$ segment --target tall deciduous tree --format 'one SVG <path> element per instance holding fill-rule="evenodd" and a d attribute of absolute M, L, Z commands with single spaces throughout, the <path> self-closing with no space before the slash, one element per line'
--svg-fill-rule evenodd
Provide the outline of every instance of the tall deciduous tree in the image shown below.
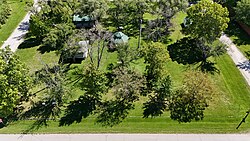
<path fill-rule="evenodd" d="M 53 50 L 61 50 L 64 46 L 64 45 L 70 36 L 73 32 L 73 24 L 63 24 L 65 23 L 61 24 L 53 25 L 54 26 L 45 36 L 43 40 L 43 45 L 44 47 L 49 48 L 48 51 Z"/>
<path fill-rule="evenodd" d="M 208 107 L 208 103 L 215 91 L 213 85 L 206 74 L 204 74 L 201 72 L 190 72 L 186 74 L 182 87 L 180 88 L 171 96 L 171 100 L 169 104 L 169 108 L 171 116 L 170 115 L 171 118 L 180 122 L 190 122 L 193 120 L 202 120 L 204 117 L 204 109 Z"/>
<path fill-rule="evenodd" d="M 65 76 L 65 72 L 63 67 L 56 65 L 52 67 L 47 66 L 46 64 L 41 70 L 39 70 L 35 73 L 34 80 L 34 84 L 44 88 L 40 90 L 32 95 L 33 99 L 30 101 L 30 105 L 26 107 L 26 108 L 23 113 L 20 114 L 20 119 L 24 118 L 24 119 L 33 117 L 37 118 L 36 122 L 31 126 L 30 130 L 38 128 L 43 125 L 47 125 L 48 120 L 58 118 L 66 101 L 70 96 L 70 90 L 68 85 L 67 87 L 67 82 L 68 82 Z"/>
<path fill-rule="evenodd" d="M 224 30 L 228 27 L 229 17 L 228 19 L 229 13 L 227 9 L 227 8 L 222 7 L 221 5 L 211 0 L 203 0 L 193 5 L 187 9 L 187 16 L 184 24 L 185 26 L 184 30 L 183 30 L 185 34 L 191 35 L 194 38 L 202 38 L 206 41 L 210 43 L 212 42 L 221 35 Z"/>
<path fill-rule="evenodd" d="M 250 0 L 242 0 L 237 2 L 237 6 L 235 8 L 236 16 L 235 16 L 237 20 L 241 21 L 242 22 L 243 22 L 249 26 L 250 26 L 250 11 L 249 13 L 250 9 Z"/>
<path fill-rule="evenodd" d="M 56 29 L 55 25 L 60 24 L 68 24 L 72 23 L 72 18 L 73 10 L 69 4 L 69 3 L 68 3 L 61 0 L 57 1 L 42 1 L 39 3 L 39 7 L 41 7 L 41 10 L 39 11 L 35 11 L 35 12 L 32 16 L 31 14 L 30 24 L 29 33 L 31 36 L 35 36 L 38 41 L 41 41 L 47 36 L 51 29 Z"/>
<path fill-rule="evenodd" d="M 110 2 L 112 4 L 111 5 L 108 12 L 109 13 L 108 22 L 110 23 L 107 23 L 117 28 L 119 27 L 123 27 L 124 30 L 123 31 L 128 35 L 134 36 L 138 35 L 139 32 L 138 31 L 140 27 L 140 23 L 141 25 L 143 21 L 143 15 L 146 13 L 151 11 L 150 2 L 146 0 L 115 0 Z"/>
<path fill-rule="evenodd" d="M 78 13 L 82 16 L 89 16 L 93 18 L 98 21 L 102 19 L 107 13 L 106 13 L 109 7 L 108 5 L 108 1 L 106 0 L 82 0 L 79 5 L 78 10 L 77 8 L 76 13 Z"/>
<path fill-rule="evenodd" d="M 6 117 L 12 114 L 15 110 L 19 110 L 19 106 L 21 105 L 23 101 L 27 100 L 29 97 L 29 90 L 31 86 L 31 79 L 29 75 L 29 71 L 25 66 L 18 58 L 9 48 L 5 48 L 7 49 L 1 49 L 0 52 L 0 104 L 0 117 Z"/>
<path fill-rule="evenodd" d="M 152 10 L 151 11 L 150 13 L 157 18 L 153 19 L 154 20 L 149 20 L 145 27 L 145 32 L 144 32 L 146 39 L 149 39 L 153 41 L 161 41 L 163 42 L 167 40 L 167 35 L 170 33 L 169 28 L 171 27 L 171 23 L 170 20 L 177 12 L 181 11 L 185 11 L 188 5 L 188 1 L 186 0 L 178 1 L 180 0 L 170 0 L 172 1 L 166 0 L 155 0 L 157 1 L 153 1 L 150 6 Z"/>
<path fill-rule="evenodd" d="M 143 114 L 146 118 L 150 116 L 152 116 L 152 117 L 161 115 L 163 113 L 167 106 L 167 99 L 170 95 L 171 81 L 170 77 L 167 73 L 165 69 L 165 64 L 166 64 L 169 57 L 166 49 L 163 44 L 159 43 L 155 43 L 151 42 L 144 48 L 144 52 L 143 54 L 145 61 L 146 65 L 147 64 L 145 72 L 146 82 L 146 87 L 144 91 L 143 92 L 149 95 L 149 100 L 144 103 L 144 110 Z"/>
<path fill-rule="evenodd" d="M 124 120 L 132 109 L 134 108 L 134 102 L 138 101 L 139 100 L 140 90 L 144 83 L 144 77 L 133 69 L 131 68 L 130 64 L 134 57 L 134 53 L 129 46 L 125 44 L 126 45 L 121 45 L 117 48 L 118 52 L 118 58 L 119 63 L 113 68 L 112 72 L 113 78 L 114 76 L 110 89 L 112 90 L 113 98 L 109 100 L 104 101 L 100 107 L 100 109 L 99 114 L 96 121 L 104 126 L 113 126 L 118 124 Z"/>

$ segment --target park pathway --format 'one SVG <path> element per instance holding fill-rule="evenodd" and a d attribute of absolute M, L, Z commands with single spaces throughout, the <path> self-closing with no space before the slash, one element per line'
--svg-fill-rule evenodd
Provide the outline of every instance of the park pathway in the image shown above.
<path fill-rule="evenodd" d="M 3 141 L 250 141 L 250 134 L 38 134 L 30 135 L 32 134 L 24 135 L 20 135 L 16 134 L 10 135 L 6 135 L 2 134 L 1 136 L 0 134 L 0 140 Z"/>
<path fill-rule="evenodd" d="M 23 20 L 21 21 L 17 27 L 12 33 L 9 37 L 3 44 L 1 47 L 1 48 L 5 48 L 5 47 L 9 46 L 12 51 L 15 52 L 20 44 L 24 41 L 24 38 L 27 32 L 28 32 L 29 26 L 29 21 L 31 13 L 32 12 L 28 12 L 25 16 Z M 34 7 L 37 8 L 37 4 L 38 0 L 34 0 Z"/>
<path fill-rule="evenodd" d="M 232 59 L 236 66 L 239 70 L 247 82 L 250 87 L 250 63 L 249 61 L 240 51 L 232 41 L 231 39 L 224 34 L 224 35 L 221 36 L 219 40 L 224 44 L 228 46 L 227 51 L 227 52 Z M 250 141 L 250 139 L 248 140 Z"/>

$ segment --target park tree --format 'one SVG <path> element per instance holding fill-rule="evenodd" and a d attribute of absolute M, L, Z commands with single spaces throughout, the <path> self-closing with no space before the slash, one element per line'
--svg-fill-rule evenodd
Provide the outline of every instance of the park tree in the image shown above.
<path fill-rule="evenodd" d="M 214 87 L 212 83 L 207 75 L 201 72 L 196 71 L 192 71 L 187 73 L 186 74 L 183 81 L 183 85 L 173 93 L 170 99 L 169 105 L 170 115 L 171 119 L 176 120 L 180 122 L 190 122 L 193 120 L 202 120 L 204 117 L 204 110 L 208 107 L 209 101 L 212 97 L 215 91 Z"/>
<path fill-rule="evenodd" d="M 31 16 L 30 23 L 29 34 L 30 36 L 34 36 L 38 42 L 39 41 L 42 42 L 42 40 L 50 34 L 48 34 L 52 29 L 55 30 L 59 27 L 56 26 L 59 24 L 64 24 L 62 25 L 68 24 L 70 27 L 72 22 L 71 18 L 72 19 L 71 15 L 73 14 L 73 10 L 68 3 L 61 0 L 58 1 L 42 1 L 39 3 L 39 7 L 41 7 L 41 10 L 37 11 L 38 10 L 32 11 L 34 12 Z"/>
<path fill-rule="evenodd" d="M 47 51 L 54 50 L 61 50 L 64 46 L 64 45 L 69 38 L 73 33 L 73 24 L 66 24 L 64 23 L 60 24 L 52 25 L 55 27 L 51 29 L 50 30 L 45 36 L 43 39 L 43 44 L 41 45 L 45 48 L 49 48 L 45 50 Z"/>
<path fill-rule="evenodd" d="M 229 14 L 228 10 L 221 5 L 211 0 L 203 0 L 193 5 L 187 9 L 187 16 L 185 19 L 183 32 L 188 35 L 189 35 L 194 38 L 203 38 L 203 40 L 209 43 L 212 43 L 216 38 L 220 37 L 222 33 L 228 26 L 229 18 L 228 19 Z"/>
<path fill-rule="evenodd" d="M 78 6 L 76 10 L 76 13 L 80 14 L 82 16 L 89 16 L 94 19 L 94 20 L 99 21 L 104 17 L 106 16 L 108 8 L 109 8 L 108 3 L 108 1 L 106 0 L 97 0 L 99 1 L 93 0 L 82 0 Z"/>
<path fill-rule="evenodd" d="M 188 1 L 186 0 L 178 1 L 180 0 L 175 0 L 171 1 L 167 0 L 156 0 L 158 1 L 153 1 L 150 6 L 151 8 L 150 14 L 156 18 L 147 21 L 147 22 L 145 26 L 145 30 L 143 34 L 146 39 L 153 41 L 158 41 L 165 42 L 167 39 L 167 35 L 169 35 L 170 31 L 169 29 L 171 26 L 172 25 L 170 21 L 174 16 L 177 12 L 184 11 L 185 11 L 188 5 Z"/>
<path fill-rule="evenodd" d="M 250 9 L 250 0 L 242 0 L 237 2 L 237 7 L 236 5 L 235 9 L 236 17 L 235 15 L 236 20 L 237 20 L 246 24 L 249 26 L 250 26 L 250 11 L 249 13 Z"/>
<path fill-rule="evenodd" d="M 5 24 L 6 21 L 11 13 L 11 9 L 9 5 L 6 0 L 1 0 L 0 3 L 0 27 L 1 29 L 1 25 Z"/>
<path fill-rule="evenodd" d="M 146 80 L 146 86 L 143 90 L 142 92 L 143 94 L 148 96 L 149 100 L 144 103 L 144 110 L 143 114 L 145 118 L 151 116 L 153 117 L 161 115 L 167 107 L 167 102 L 169 95 L 170 97 L 171 89 L 170 91 L 171 85 L 171 80 L 169 75 L 166 71 L 165 66 L 169 58 L 168 53 L 164 45 L 160 43 L 156 43 L 152 42 L 144 46 L 143 50 L 143 54 L 146 65 L 145 74 L 144 73 Z"/>
<path fill-rule="evenodd" d="M 99 113 L 97 117 L 97 122 L 104 126 L 111 126 L 111 127 L 120 123 L 128 116 L 130 110 L 134 109 L 134 102 L 139 101 L 140 89 L 143 85 L 144 77 L 140 74 L 132 69 L 126 68 L 128 67 L 120 68 L 123 66 L 118 66 L 117 68 L 113 70 L 113 75 L 115 76 L 113 82 L 111 89 L 113 92 L 113 96 L 114 98 L 104 101 L 100 107 Z"/>
<path fill-rule="evenodd" d="M 111 127 L 120 123 L 128 116 L 130 110 L 134 109 L 134 102 L 139 101 L 140 91 L 143 86 L 145 82 L 145 79 L 143 75 L 137 72 L 132 68 L 130 64 L 135 59 L 135 55 L 137 55 L 136 51 L 131 48 L 128 44 L 122 44 L 117 47 L 117 59 L 118 63 L 114 65 L 110 68 L 111 72 L 111 77 L 113 78 L 108 77 L 110 82 L 109 86 L 112 94 L 112 98 L 105 100 L 100 107 L 100 110 L 98 110 L 98 114 L 97 118 L 97 122 L 104 126 L 111 126 Z"/>
<path fill-rule="evenodd" d="M 123 32 L 131 36 L 135 36 L 139 35 L 139 32 L 140 28 L 144 21 L 143 22 L 143 17 L 145 13 L 151 12 L 150 1 L 146 0 L 115 0 L 110 2 L 111 4 L 110 8 L 109 8 L 107 21 L 105 24 L 109 25 L 110 24 L 116 28 L 120 28 L 121 27 L 123 28 Z"/>
<path fill-rule="evenodd" d="M 26 67 L 18 58 L 9 48 L 5 48 L 0 50 L 0 102 L 0 117 L 5 118 L 20 110 L 22 110 L 22 103 L 29 99 L 29 91 L 31 87 L 31 78 L 29 75 L 29 71 Z"/>
<path fill-rule="evenodd" d="M 33 77 L 33 83 L 36 88 L 38 88 L 38 91 L 37 91 L 30 96 L 30 100 L 24 110 L 19 114 L 19 118 L 22 119 L 33 118 L 35 117 L 37 119 L 27 131 L 27 132 L 31 130 L 37 129 L 43 125 L 47 126 L 50 119 L 54 120 L 59 117 L 62 111 L 64 105 L 68 99 L 71 95 L 71 90 L 66 76 L 67 72 L 65 71 L 65 67 L 57 65 L 51 66 L 45 65 L 44 67 L 37 71 L 35 73 Z"/>

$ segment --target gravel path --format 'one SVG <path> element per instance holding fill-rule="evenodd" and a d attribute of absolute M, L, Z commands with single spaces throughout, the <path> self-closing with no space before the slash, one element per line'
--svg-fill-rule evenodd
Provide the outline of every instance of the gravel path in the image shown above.
<path fill-rule="evenodd" d="M 236 46 L 231 40 L 230 38 L 225 35 L 222 35 L 219 40 L 223 43 L 228 46 L 227 51 L 228 55 L 229 54 L 233 61 L 236 65 L 247 82 L 250 87 L 250 63 L 248 59 L 244 56 Z"/>

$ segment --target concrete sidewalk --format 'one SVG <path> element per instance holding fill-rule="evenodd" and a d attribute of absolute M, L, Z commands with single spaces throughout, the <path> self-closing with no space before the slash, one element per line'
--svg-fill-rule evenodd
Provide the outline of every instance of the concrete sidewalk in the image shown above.
<path fill-rule="evenodd" d="M 222 35 L 219 40 L 224 44 L 228 46 L 227 51 L 227 52 L 230 56 L 235 64 L 238 68 L 243 76 L 247 82 L 250 87 L 250 63 L 248 59 L 244 56 L 236 46 L 231 40 L 230 38 L 225 35 Z M 248 140 L 250 141 L 250 139 Z"/>
<path fill-rule="evenodd" d="M 15 52 L 20 44 L 24 41 L 24 38 L 27 32 L 28 32 L 29 26 L 30 13 L 28 12 L 24 18 L 20 23 L 17 28 L 13 31 L 9 38 L 5 41 L 1 48 L 5 48 L 5 47 L 9 46 L 12 51 Z"/>
<path fill-rule="evenodd" d="M 9 46 L 12 51 L 15 52 L 20 44 L 24 41 L 24 38 L 27 33 L 28 33 L 29 25 L 29 21 L 31 14 L 32 13 L 28 12 L 23 19 L 9 37 L 3 44 L 1 47 L 1 48 L 5 48 L 5 47 Z M 38 7 L 37 5 L 38 1 L 38 0 L 34 0 L 34 6 L 37 10 Z"/>
<path fill-rule="evenodd" d="M 1 135 L 0 136 L 0 141 L 250 141 L 250 134 L 55 134 L 29 135 L 16 135 L 18 134 L 12 135 L 7 135 L 3 134 Z"/>

